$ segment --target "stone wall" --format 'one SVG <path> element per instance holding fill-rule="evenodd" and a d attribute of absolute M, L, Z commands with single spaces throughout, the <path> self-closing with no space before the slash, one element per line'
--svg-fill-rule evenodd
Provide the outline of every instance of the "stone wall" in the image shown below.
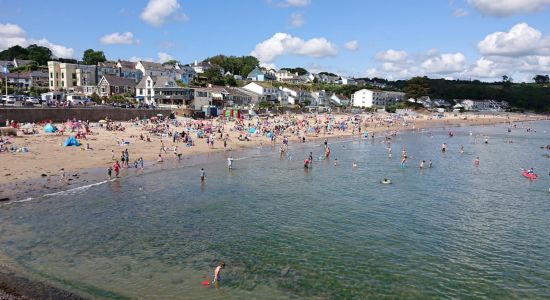
<path fill-rule="evenodd" d="M 148 118 L 160 114 L 167 116 L 172 112 L 168 109 L 139 109 L 117 108 L 110 107 L 92 108 L 6 108 L 0 107 L 0 126 L 4 126 L 6 119 L 13 120 L 19 123 L 30 122 L 39 122 L 49 120 L 56 122 L 60 122 L 75 118 L 78 120 L 98 121 L 107 117 L 117 121 L 124 121 L 136 118 Z"/>

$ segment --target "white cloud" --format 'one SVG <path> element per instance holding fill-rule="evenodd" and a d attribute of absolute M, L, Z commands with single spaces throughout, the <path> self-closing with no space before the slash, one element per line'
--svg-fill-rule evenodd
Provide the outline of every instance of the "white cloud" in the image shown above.
<path fill-rule="evenodd" d="M 250 54 L 254 56 L 264 63 L 270 63 L 282 55 L 294 55 L 320 58 L 324 57 L 335 56 L 338 52 L 336 46 L 325 38 L 313 38 L 308 40 L 304 40 L 286 33 L 276 33 L 270 38 L 256 45 L 255 49 Z"/>
<path fill-rule="evenodd" d="M 138 41 L 134 39 L 133 33 L 131 32 L 123 32 L 125 33 L 113 32 L 115 33 L 108 34 L 100 38 L 100 43 L 104 45 L 117 44 L 125 44 L 129 45 L 138 43 Z"/>
<path fill-rule="evenodd" d="M 448 74 L 452 73 L 461 72 L 465 70 L 467 65 L 466 57 L 461 53 L 446 53 L 438 56 L 429 58 L 424 61 L 421 65 L 428 73 L 435 74 Z"/>
<path fill-rule="evenodd" d="M 39 40 L 30 39 L 28 43 L 29 45 L 32 44 L 36 44 L 40 46 L 48 47 L 56 57 L 61 58 L 73 58 L 75 57 L 74 53 L 74 49 L 60 45 L 54 44 L 48 41 L 48 40 L 44 38 Z"/>
<path fill-rule="evenodd" d="M 16 37 L 25 36 L 25 32 L 22 28 L 15 24 L 7 23 L 5 24 L 0 24 L 0 36 L 5 37 Z"/>
<path fill-rule="evenodd" d="M 462 8 L 455 8 L 453 11 L 453 16 L 458 17 L 465 17 L 469 15 L 469 12 Z"/>
<path fill-rule="evenodd" d="M 25 31 L 20 27 L 18 25 L 9 23 L 3 24 L 0 23 L 0 50 L 1 50 L 17 45 L 25 46 L 28 44 L 25 35 Z"/>
<path fill-rule="evenodd" d="M 187 17 L 184 13 L 176 14 L 180 7 L 180 5 L 177 0 L 149 0 L 148 4 L 142 12 L 140 16 L 142 20 L 148 23 L 153 26 L 158 27 L 164 24 L 166 18 L 173 14 L 175 14 L 176 19 L 184 17 L 187 21 Z"/>
<path fill-rule="evenodd" d="M 6 24 L 0 24 L 0 50 L 3 50 L 13 46 L 18 45 L 23 47 L 27 47 L 28 45 L 35 44 L 46 47 L 50 48 L 52 52 L 56 57 L 67 58 L 74 58 L 74 49 L 70 48 L 60 45 L 54 44 L 50 42 L 45 38 L 39 39 L 32 39 L 27 38 L 24 30 L 19 26 L 15 24 L 8 23 Z"/>
<path fill-rule="evenodd" d="M 540 11 L 544 9 L 546 5 L 550 4 L 550 0 L 482 0 L 468 0 L 468 3 L 483 14 L 488 15 L 502 17 L 509 16 L 513 14 L 520 13 L 527 13 Z"/>
<path fill-rule="evenodd" d="M 512 27 L 509 32 L 495 32 L 485 37 L 482 41 L 478 43 L 478 49 L 481 54 L 486 55 L 513 56 L 523 56 L 538 53 L 542 53 L 550 51 L 550 38 L 542 36 L 541 32 L 531 27 L 525 23 L 521 23 Z"/>
<path fill-rule="evenodd" d="M 309 0 L 283 0 L 279 5 L 283 7 L 304 7 L 309 5 L 311 1 Z"/>
<path fill-rule="evenodd" d="M 391 62 L 397 62 L 405 60 L 408 56 L 407 52 L 405 51 L 401 51 L 390 49 L 388 50 L 383 52 L 379 52 L 375 57 L 378 61 Z"/>
<path fill-rule="evenodd" d="M 167 53 L 163 52 L 158 52 L 158 61 L 159 63 L 163 63 L 167 61 L 175 59 L 174 58 L 174 57 Z"/>
<path fill-rule="evenodd" d="M 344 47 L 349 50 L 351 51 L 355 51 L 358 50 L 359 47 L 358 42 L 357 40 L 352 40 L 344 44 Z"/>
<path fill-rule="evenodd" d="M 293 13 L 292 15 L 291 13 L 290 25 L 295 28 L 303 26 L 305 22 L 304 17 L 302 14 L 298 13 Z"/>

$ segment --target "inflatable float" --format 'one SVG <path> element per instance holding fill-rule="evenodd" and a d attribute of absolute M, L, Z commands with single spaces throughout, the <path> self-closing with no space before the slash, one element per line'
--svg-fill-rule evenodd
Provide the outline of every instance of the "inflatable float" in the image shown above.
<path fill-rule="evenodd" d="M 527 178 L 533 180 L 538 178 L 537 174 L 526 172 L 528 171 L 523 171 L 522 175 Z"/>

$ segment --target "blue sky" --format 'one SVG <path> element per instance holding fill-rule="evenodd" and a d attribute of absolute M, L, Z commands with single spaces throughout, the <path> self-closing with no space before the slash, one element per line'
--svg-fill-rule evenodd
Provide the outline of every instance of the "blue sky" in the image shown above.
<path fill-rule="evenodd" d="M 108 59 L 145 59 L 160 61 L 174 58 L 183 62 L 190 62 L 218 54 L 239 55 L 253 54 L 259 58 L 263 65 L 277 67 L 304 67 L 312 71 L 330 71 L 349 76 L 375 76 L 392 79 L 423 75 L 434 77 L 491 80 L 510 74 L 516 81 L 528 81 L 535 74 L 550 74 L 550 0 L 395 0 L 383 1 L 339 0 L 139 0 L 93 1 L 55 0 L 0 0 L 0 50 L 16 44 L 37 43 L 52 47 L 57 55 L 81 58 L 83 50 L 90 48 L 103 50 Z"/>

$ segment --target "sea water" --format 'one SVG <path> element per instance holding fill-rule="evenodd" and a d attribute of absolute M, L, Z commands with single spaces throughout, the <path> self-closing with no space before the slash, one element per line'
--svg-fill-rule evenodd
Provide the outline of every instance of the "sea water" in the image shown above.
<path fill-rule="evenodd" d="M 289 153 L 280 157 L 277 146 L 231 153 L 234 159 L 232 171 L 227 169 L 226 153 L 213 154 L 192 163 L 184 160 L 179 167 L 111 181 L 91 187 L 0 206 L 0 252 L 13 260 L 20 271 L 35 278 L 86 297 L 110 299 L 271 299 L 459 298 L 488 299 L 550 297 L 550 160 L 548 151 L 539 147 L 549 144 L 550 122 L 524 123 L 509 133 L 506 125 L 437 129 L 400 133 L 391 140 L 392 158 L 388 158 L 388 150 L 381 133 L 374 139 L 330 140 L 331 160 L 324 160 L 322 142 L 291 145 Z M 202 286 L 220 260 L 227 262 L 219 288 Z M 521 176 L 521 169 L 534 167 L 540 178 L 533 182 Z M 312 151 L 314 158 L 312 169 L 303 169 L 303 159 Z M 401 149 L 406 149 L 409 159 L 405 167 L 400 167 Z M 206 182 L 200 183 L 200 167 L 206 170 Z M 384 185 L 379 183 L 382 178 L 389 178 L 394 184 Z M 417 168 L 421 160 L 427 161 L 424 170 Z M 447 143 L 447 152 L 441 153 L 441 143 Z M 537 132 L 527 132 L 522 126 L 533 127 Z M 474 166 L 474 159 L 479 156 L 480 167 Z M 489 135 L 489 143 L 485 145 L 483 135 Z M 429 160 L 433 160 L 433 168 L 426 168 Z"/>

